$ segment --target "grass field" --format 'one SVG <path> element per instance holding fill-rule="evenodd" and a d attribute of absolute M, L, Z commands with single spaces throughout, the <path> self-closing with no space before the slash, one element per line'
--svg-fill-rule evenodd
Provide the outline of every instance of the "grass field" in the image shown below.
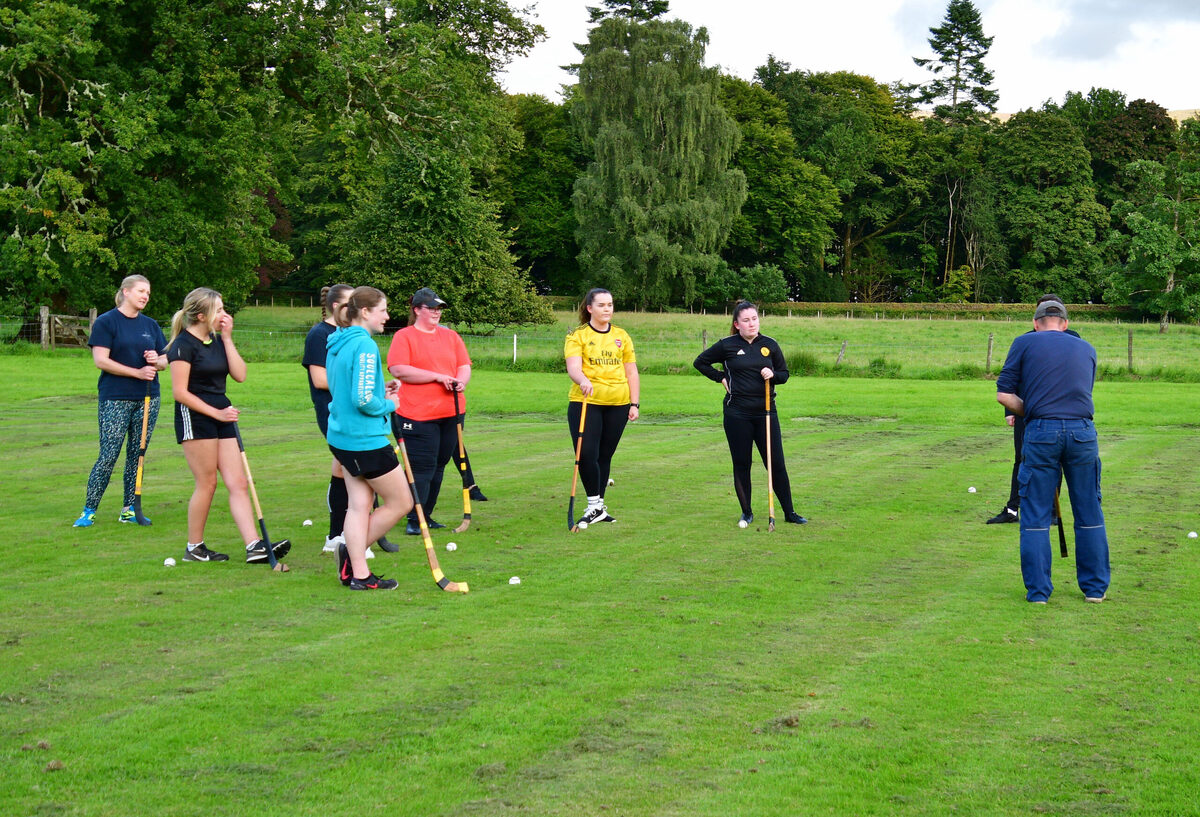
<path fill-rule="evenodd" d="M 999 372 L 1012 339 L 1032 327 L 1028 321 L 912 320 L 766 315 L 762 330 L 781 342 L 796 371 L 825 375 L 936 379 L 972 379 L 987 375 L 989 335 L 992 340 L 991 373 Z M 1096 347 L 1104 378 L 1128 380 L 1130 336 L 1132 332 L 1134 375 L 1173 382 L 1200 382 L 1200 327 L 1176 324 L 1165 335 L 1158 332 L 1157 325 L 1075 321 L 1070 324 Z M 615 322 L 632 333 L 642 370 L 657 374 L 694 374 L 691 364 L 697 354 L 729 330 L 728 316 L 620 312 Z M 560 372 L 563 340 L 576 319 L 573 313 L 558 311 L 555 325 L 498 329 L 489 334 L 467 336 L 468 348 L 478 369 Z M 237 314 L 239 346 L 250 360 L 298 363 L 304 335 L 319 316 L 319 310 L 297 307 L 247 307 Z"/>
<path fill-rule="evenodd" d="M 618 453 L 608 503 L 619 522 L 570 536 L 564 527 L 571 466 L 563 375 L 479 371 L 471 384 L 467 442 L 488 503 L 477 503 L 468 533 L 435 536 L 446 575 L 473 588 L 467 597 L 438 591 L 413 537 L 372 566 L 401 583 L 394 593 L 350 594 L 337 583 L 331 558 L 320 555 L 328 458 L 313 421 L 302 370 L 294 363 L 253 363 L 247 384 L 231 388 L 269 527 L 296 543 L 286 576 L 239 564 L 162 566 L 165 556 L 181 556 L 190 478 L 171 431 L 169 399 L 149 453 L 145 507 L 154 527 L 118 526 L 119 476 L 113 479 L 93 529 L 72 529 L 95 452 L 95 371 L 84 353 L 0 357 L 0 454 L 5 461 L 0 523 L 8 534 L 0 587 L 0 814 L 7 815 L 757 815 L 1182 815 L 1199 813 L 1200 541 L 1185 536 L 1200 525 L 1195 486 L 1200 478 L 1197 385 L 1104 381 L 1095 390 L 1114 576 L 1108 604 L 1084 605 L 1068 561 L 1056 560 L 1057 591 L 1046 608 L 1023 602 L 1015 526 L 984 526 L 1006 499 L 1012 442 L 989 382 L 797 377 L 779 389 L 784 439 L 797 507 L 813 522 L 766 532 L 762 468 L 755 471 L 758 524 L 739 532 L 715 385 L 696 377 L 647 376 L 643 382 L 643 418 L 629 428 Z M 226 506 L 219 502 L 209 523 L 208 543 L 237 550 Z M 437 516 L 452 523 L 461 511 L 450 482 Z"/>

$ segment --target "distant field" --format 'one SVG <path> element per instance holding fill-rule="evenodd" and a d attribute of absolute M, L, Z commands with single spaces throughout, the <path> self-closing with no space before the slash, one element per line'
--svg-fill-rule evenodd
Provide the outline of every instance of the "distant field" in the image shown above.
<path fill-rule="evenodd" d="M 377 557 L 373 568 L 401 582 L 396 593 L 352 594 L 337 583 L 331 558 L 321 555 L 329 456 L 316 430 L 302 372 L 296 363 L 251 363 L 248 383 L 231 387 L 270 531 L 295 541 L 287 576 L 240 564 L 162 566 L 164 556 L 180 557 L 191 477 L 171 431 L 169 399 L 148 455 L 145 507 L 153 528 L 118 525 L 119 479 L 110 486 L 93 529 L 72 529 L 96 447 L 94 366 L 79 352 L 0 357 L 0 458 L 5 460 L 0 522 L 6 533 L 0 587 L 0 815 L 82 817 L 256 815 L 283 817 L 509 815 L 671 817 L 835 815 L 1126 815 L 1170 817 L 1200 813 L 1200 630 L 1200 545 L 1185 534 L 1200 527 L 1200 394 L 1194 384 L 1101 382 L 1096 393 L 1114 577 L 1109 603 L 1084 605 L 1069 562 L 1055 558 L 1056 592 L 1046 608 L 1023 602 L 1014 526 L 983 525 L 1005 500 L 1013 447 L 989 382 L 796 377 L 779 389 L 784 444 L 797 505 L 813 522 L 766 532 L 762 467 L 754 469 L 756 525 L 739 532 L 715 385 L 699 377 L 646 376 L 642 419 L 630 426 L 618 452 L 607 502 L 620 521 L 571 536 L 564 527 L 571 466 L 563 375 L 480 370 L 470 384 L 466 443 L 489 503 L 475 503 L 470 531 L 433 537 L 447 575 L 473 588 L 464 598 L 436 589 L 419 543 L 400 534 L 401 553 Z M 220 488 L 206 538 L 236 554 L 234 531 Z M 450 475 L 436 517 L 452 525 L 462 510 Z"/>
<path fill-rule="evenodd" d="M 812 375 L 954 379 L 985 377 L 990 335 L 992 341 L 991 374 L 998 373 L 1012 339 L 1032 327 L 1028 321 L 909 320 L 858 318 L 818 318 L 766 315 L 763 321 L 763 332 L 779 340 L 796 370 Z M 1157 325 L 1075 321 L 1070 325 L 1096 347 L 1104 377 L 1128 378 L 1129 346 L 1132 331 L 1134 373 L 1139 376 L 1176 382 L 1200 382 L 1200 327 L 1174 324 L 1169 332 L 1160 335 Z M 705 346 L 729 331 L 728 316 L 645 313 L 619 313 L 614 321 L 632 334 L 642 370 L 656 374 L 693 373 L 692 360 Z M 574 313 L 559 311 L 554 325 L 497 330 L 489 335 L 469 335 L 465 338 L 476 367 L 507 370 L 560 371 L 563 339 L 576 320 Z M 248 307 L 238 314 L 237 329 L 244 351 L 255 359 L 298 362 L 303 336 L 319 316 L 319 310 L 278 307 Z"/>

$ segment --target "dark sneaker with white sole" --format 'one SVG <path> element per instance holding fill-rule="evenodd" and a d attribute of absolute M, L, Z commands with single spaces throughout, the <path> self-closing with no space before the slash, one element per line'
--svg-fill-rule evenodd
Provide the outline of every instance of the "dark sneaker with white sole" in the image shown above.
<path fill-rule="evenodd" d="M 1019 519 L 1018 512 L 1010 508 L 1006 507 L 995 516 L 987 520 L 986 524 L 1018 523 Z"/>
<path fill-rule="evenodd" d="M 361 579 L 352 577 L 347 586 L 352 590 L 394 590 L 399 586 L 396 580 L 382 578 L 372 573 L 368 577 Z"/>
<path fill-rule="evenodd" d="M 211 550 L 206 547 L 203 542 L 191 549 L 186 549 L 183 557 L 183 561 L 201 562 L 208 562 L 229 561 L 228 554 L 219 553 Z"/>
<path fill-rule="evenodd" d="M 349 586 L 352 578 L 352 573 L 347 548 L 344 542 L 339 542 L 336 548 L 339 581 L 345 586 Z"/>
<path fill-rule="evenodd" d="M 807 524 L 808 520 L 796 512 L 788 512 L 784 514 L 784 520 L 789 523 L 798 524 Z"/>
<path fill-rule="evenodd" d="M 254 564 L 261 563 L 265 563 L 269 564 L 269 559 L 266 546 L 261 539 L 252 544 L 246 551 L 246 562 Z M 290 540 L 284 539 L 273 543 L 272 549 L 277 560 L 283 557 L 290 551 L 291 545 Z"/>
<path fill-rule="evenodd" d="M 579 521 L 591 525 L 600 522 L 616 522 L 615 518 L 608 515 L 605 505 L 588 508 Z"/>

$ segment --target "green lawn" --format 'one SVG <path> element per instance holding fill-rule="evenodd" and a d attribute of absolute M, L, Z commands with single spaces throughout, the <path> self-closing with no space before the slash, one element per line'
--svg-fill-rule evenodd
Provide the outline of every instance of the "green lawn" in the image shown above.
<path fill-rule="evenodd" d="M 7 815 L 688 815 L 1199 814 L 1200 542 L 1185 535 L 1200 526 L 1195 487 L 1200 477 L 1197 385 L 1103 381 L 1096 393 L 1113 570 L 1109 603 L 1084 605 L 1068 561 L 1056 560 L 1057 591 L 1046 608 L 1023 603 L 1015 526 L 984 526 L 1005 500 L 1013 445 L 988 381 L 795 378 L 778 391 L 796 507 L 813 522 L 766 532 L 763 470 L 755 471 L 757 524 L 739 531 L 715 385 L 697 377 L 647 376 L 643 385 L 643 418 L 630 427 L 618 453 L 608 503 L 619 522 L 571 535 L 564 528 L 571 467 L 563 375 L 479 371 L 471 384 L 467 443 L 488 503 L 477 503 L 468 533 L 435 536 L 445 574 L 472 587 L 466 597 L 444 593 L 432 582 L 420 543 L 401 535 L 402 553 L 377 557 L 373 568 L 401 581 L 397 593 L 351 594 L 337 583 L 331 558 L 320 555 L 328 455 L 315 428 L 302 371 L 295 363 L 252 363 L 249 382 L 231 389 L 270 530 L 295 542 L 286 576 L 236 563 L 163 567 L 165 556 L 181 556 L 190 478 L 172 434 L 168 399 L 148 456 L 145 507 L 154 527 L 118 526 L 119 478 L 114 479 L 92 529 L 72 529 L 95 452 L 95 368 L 79 353 L 0 357 L 0 455 L 5 458 L 0 523 L 8 534 L 0 590 L 0 814 Z M 236 551 L 234 528 L 219 492 L 207 539 Z M 461 510 L 450 486 L 436 516 L 452 523 Z"/>
<path fill-rule="evenodd" d="M 850 376 L 958 379 L 979 378 L 987 373 L 989 336 L 992 344 L 991 373 L 999 372 L 1012 339 L 1031 328 L 1029 321 L 929 320 L 871 319 L 860 314 L 858 318 L 764 315 L 763 331 L 779 340 L 797 370 Z M 1105 378 L 1128 378 L 1130 336 L 1132 332 L 1134 374 L 1176 382 L 1200 382 L 1200 326 L 1176 325 L 1162 335 L 1155 324 L 1126 324 L 1080 321 L 1070 324 L 1095 346 Z M 655 374 L 693 373 L 691 364 L 697 354 L 729 330 L 729 316 L 619 312 L 614 321 L 632 334 L 642 369 Z M 506 328 L 466 336 L 469 351 L 478 368 L 552 372 L 561 371 L 563 340 L 577 320 L 573 312 L 558 311 L 555 325 Z M 305 332 L 319 317 L 319 309 L 276 307 L 246 307 L 236 316 L 239 346 L 251 359 L 298 362 Z"/>

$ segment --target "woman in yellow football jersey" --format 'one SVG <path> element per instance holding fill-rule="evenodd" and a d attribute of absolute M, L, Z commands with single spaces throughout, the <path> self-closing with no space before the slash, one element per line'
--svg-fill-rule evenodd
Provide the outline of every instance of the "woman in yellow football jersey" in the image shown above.
<path fill-rule="evenodd" d="M 588 495 L 588 507 L 580 520 L 588 523 L 617 521 L 608 512 L 604 500 L 612 459 L 627 422 L 639 417 L 640 383 L 633 342 L 625 331 L 611 324 L 614 309 L 612 295 L 607 289 L 595 288 L 587 293 L 579 309 L 580 326 L 567 335 L 564 353 L 567 371 L 573 383 L 569 393 L 568 420 L 573 450 L 579 437 L 579 427 L 585 401 L 587 406 L 579 457 L 579 476 Z"/>

